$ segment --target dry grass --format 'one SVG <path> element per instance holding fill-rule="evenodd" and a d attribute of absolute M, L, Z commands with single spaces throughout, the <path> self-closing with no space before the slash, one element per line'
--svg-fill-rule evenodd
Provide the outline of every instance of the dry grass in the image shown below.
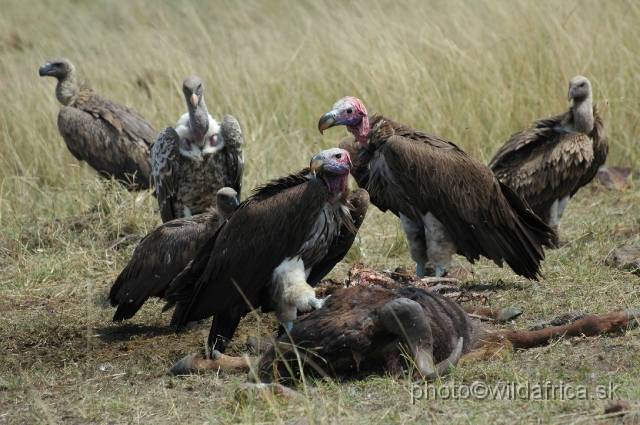
<path fill-rule="evenodd" d="M 98 180 L 91 169 L 72 158 L 58 134 L 55 119 L 59 107 L 53 95 L 54 80 L 37 77 L 37 67 L 53 57 L 66 56 L 76 64 L 80 78 L 91 82 L 100 93 L 136 109 L 159 129 L 174 122 L 184 109 L 179 87 L 185 75 L 196 74 L 204 80 L 208 107 L 215 117 L 231 112 L 243 125 L 246 147 L 245 188 L 305 166 L 313 153 L 334 145 L 346 133 L 339 128 L 320 136 L 316 129 L 317 119 L 345 94 L 359 96 L 373 110 L 452 140 L 485 163 L 508 136 L 538 118 L 564 111 L 568 79 L 579 73 L 589 78 L 606 121 L 612 147 L 608 163 L 640 167 L 637 145 L 640 87 L 636 58 L 640 47 L 640 5 L 630 1 L 401 1 L 303 2 L 290 0 L 257 2 L 86 2 L 82 1 L 30 2 L 4 1 L 0 21 L 0 320 L 0 421 L 14 423 L 101 422 L 274 422 L 305 415 L 317 422 L 573 422 L 590 423 L 603 411 L 604 401 L 440 401 L 433 404 L 444 413 L 430 413 L 427 402 L 411 406 L 408 385 L 381 376 L 355 381 L 328 380 L 309 384 L 304 403 L 289 405 L 268 401 L 240 407 L 233 399 L 233 390 L 245 377 L 225 374 L 172 379 L 161 374 L 186 353 L 202 349 L 205 330 L 174 335 L 153 301 L 125 326 L 110 323 L 111 309 L 103 302 L 111 283 L 127 261 L 138 240 L 160 222 L 154 199 Z M 570 204 L 561 225 L 562 236 L 574 243 L 547 256 L 543 269 L 547 279 L 535 285 L 483 260 L 467 275 L 468 285 L 489 284 L 493 305 L 517 305 L 527 311 L 516 327 L 523 329 L 540 319 L 567 310 L 604 312 L 621 307 L 640 307 L 636 276 L 606 268 L 600 259 L 616 246 L 638 242 L 639 200 L 635 186 L 620 195 L 591 187 L 582 191 Z M 638 331 L 623 336 L 581 339 L 465 366 L 452 377 L 453 382 L 560 381 L 591 386 L 611 381 L 622 385 L 621 395 L 633 400 L 640 396 Z M 363 257 L 369 266 L 387 268 L 411 263 L 398 221 L 374 209 L 366 221 L 349 261 Z M 248 322 L 243 332 L 270 332 Z M 350 266 L 345 261 L 333 273 L 341 276 Z M 237 339 L 236 351 L 246 349 Z"/>

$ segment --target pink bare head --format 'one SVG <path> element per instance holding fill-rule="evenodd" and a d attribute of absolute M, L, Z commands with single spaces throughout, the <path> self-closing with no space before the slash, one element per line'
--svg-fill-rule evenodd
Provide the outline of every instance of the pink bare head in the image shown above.
<path fill-rule="evenodd" d="M 346 96 L 335 103 L 332 110 L 321 117 L 318 124 L 318 128 L 321 133 L 328 128 L 344 124 L 347 128 L 363 146 L 367 147 L 367 140 L 369 132 L 369 122 L 366 108 L 360 99 L 350 96 Z"/>

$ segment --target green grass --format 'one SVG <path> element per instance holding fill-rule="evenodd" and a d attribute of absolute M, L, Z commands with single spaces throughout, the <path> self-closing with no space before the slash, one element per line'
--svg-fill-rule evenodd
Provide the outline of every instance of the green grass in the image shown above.
<path fill-rule="evenodd" d="M 534 120 L 567 110 L 568 79 L 581 73 L 590 79 L 610 138 L 609 164 L 640 167 L 638 151 L 640 82 L 637 71 L 637 53 L 640 49 L 640 7 L 636 2 L 570 1 L 364 1 L 164 2 L 6 1 L 0 15 L 0 376 L 0 421 L 15 423 L 129 423 L 279 422 L 302 415 L 320 423 L 439 422 L 447 423 L 596 422 L 604 410 L 604 400 L 538 402 L 478 400 L 410 403 L 410 384 L 379 375 L 360 380 L 327 380 L 308 384 L 303 402 L 287 404 L 271 400 L 240 406 L 232 395 L 244 376 L 231 374 L 170 378 L 162 374 L 178 359 L 203 347 L 205 329 L 173 335 L 159 302 L 149 302 L 132 321 L 120 326 L 110 322 L 113 311 L 104 300 L 111 284 L 142 237 L 160 223 L 154 197 L 126 192 L 119 185 L 99 180 L 92 169 L 72 158 L 56 129 L 55 80 L 38 77 L 37 67 L 59 55 L 74 61 L 80 81 L 90 81 L 99 93 L 137 110 L 158 129 L 176 122 L 185 109 L 179 84 L 192 73 L 204 80 L 207 104 L 212 115 L 234 114 L 244 129 L 246 166 L 243 186 L 249 190 L 267 179 L 303 168 L 314 153 L 337 144 L 346 133 L 341 127 L 319 135 L 316 121 L 342 96 L 361 97 L 370 110 L 452 140 L 470 154 L 486 163 L 509 136 Z M 639 242 L 638 186 L 616 194 L 594 186 L 583 189 L 570 204 L 560 224 L 561 237 L 574 243 L 548 253 L 542 269 L 546 279 L 535 284 L 483 260 L 472 267 L 459 256 L 456 265 L 474 272 L 461 274 L 465 285 L 491 284 L 490 301 L 493 306 L 519 306 L 526 312 L 514 326 L 519 330 L 568 310 L 606 312 L 623 307 L 639 307 L 638 277 L 604 266 L 603 257 L 615 247 Z M 576 339 L 460 367 L 448 383 L 562 380 L 591 388 L 612 381 L 622 386 L 620 394 L 631 401 L 640 398 L 638 330 L 623 335 Z M 363 259 L 369 267 L 391 269 L 402 264 L 413 269 L 399 221 L 373 208 L 363 225 L 355 247 L 331 275 L 342 278 L 354 260 Z M 263 327 L 248 319 L 233 347 L 242 353 L 246 334 L 270 332 L 271 317 Z"/>

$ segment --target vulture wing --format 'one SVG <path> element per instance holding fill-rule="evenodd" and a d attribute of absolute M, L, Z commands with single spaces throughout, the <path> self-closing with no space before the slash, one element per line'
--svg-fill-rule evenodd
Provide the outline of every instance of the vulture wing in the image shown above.
<path fill-rule="evenodd" d="M 313 266 L 307 279 L 309 285 L 314 286 L 322 279 L 345 257 L 354 241 L 358 230 L 363 222 L 367 212 L 369 204 L 369 193 L 364 189 L 358 189 L 352 192 L 352 196 L 350 202 L 353 208 L 350 212 L 355 227 L 355 231 L 346 224 L 342 225 L 338 237 L 330 247 L 325 257 L 317 264 Z"/>
<path fill-rule="evenodd" d="M 148 150 L 153 144 L 158 133 L 146 120 L 134 111 L 124 106 L 106 99 L 101 96 L 94 93 L 89 99 L 77 107 L 79 109 L 91 114 L 96 118 L 100 118 L 112 125 L 119 133 L 128 135 L 131 143 L 139 144 Z"/>
<path fill-rule="evenodd" d="M 521 148 L 502 155 L 498 161 L 492 161 L 492 169 L 499 180 L 513 189 L 528 202 L 536 214 L 543 218 L 554 201 L 573 194 L 580 186 L 584 175 L 590 167 L 594 159 L 593 145 L 590 137 L 583 133 L 571 133 L 551 128 L 545 129 L 530 129 L 515 135 L 511 139 L 527 139 L 527 143 Z"/>
<path fill-rule="evenodd" d="M 238 199 L 241 197 L 242 177 L 244 169 L 243 144 L 242 132 L 238 122 L 232 115 L 225 115 L 220 123 L 220 131 L 218 137 L 222 137 L 225 144 L 223 151 L 218 154 L 218 162 L 226 169 L 225 176 L 222 182 L 222 187 L 230 187 L 236 190 Z"/>
<path fill-rule="evenodd" d="M 380 150 L 393 180 L 407 197 L 423 215 L 430 212 L 443 224 L 458 247 L 458 252 L 466 256 L 469 261 L 477 260 L 480 254 L 491 259 L 500 266 L 506 261 L 517 274 L 533 279 L 539 274 L 539 262 L 545 257 L 540 244 L 550 245 L 550 229 L 530 211 L 518 196 L 499 182 L 489 168 L 466 154 L 451 143 L 437 137 L 416 131 L 400 125 L 396 130 L 396 135 L 390 136 Z"/>
<path fill-rule="evenodd" d="M 108 178 L 112 176 L 117 180 L 130 184 L 135 183 L 138 188 L 145 189 L 149 187 L 151 169 L 148 146 L 135 140 L 100 116 L 96 116 L 83 110 L 71 107 L 63 107 L 58 114 L 58 129 L 71 153 L 79 160 L 84 160 L 102 175 Z"/>
<path fill-rule="evenodd" d="M 526 147 L 535 148 L 544 145 L 546 140 L 554 133 L 557 133 L 554 129 L 559 127 L 570 118 L 570 111 L 560 115 L 537 121 L 533 127 L 512 135 L 506 143 L 501 147 L 499 151 L 492 159 L 489 164 L 492 169 L 514 153 Z"/>
<path fill-rule="evenodd" d="M 215 314 L 222 314 L 239 306 L 245 306 L 247 301 L 255 308 L 260 306 L 262 292 L 271 282 L 273 272 L 286 258 L 298 256 L 309 231 L 316 222 L 328 198 L 326 183 L 320 179 L 308 180 L 305 176 L 309 172 L 307 168 L 301 173 L 272 181 L 260 189 L 237 208 L 226 223 L 215 236 L 215 241 L 210 241 L 199 251 L 190 268 L 179 275 L 170 286 L 166 297 L 170 304 L 178 302 L 171 321 L 179 328 L 189 321 L 204 319 Z"/>
<path fill-rule="evenodd" d="M 162 220 L 165 223 L 174 219 L 173 205 L 178 188 L 179 182 L 179 147 L 180 139 L 178 134 L 173 127 L 167 125 L 158 135 L 154 144 L 151 149 L 151 157 L 154 183 Z"/>
<path fill-rule="evenodd" d="M 143 238 L 135 250 L 129 262 L 117 278 L 111 288 L 109 296 L 112 306 L 118 307 L 112 320 L 117 321 L 132 318 L 145 301 L 150 297 L 162 297 L 172 281 L 189 263 L 195 256 L 199 248 L 214 234 L 218 224 L 217 212 L 212 212 L 170 221 L 160 226 Z"/>

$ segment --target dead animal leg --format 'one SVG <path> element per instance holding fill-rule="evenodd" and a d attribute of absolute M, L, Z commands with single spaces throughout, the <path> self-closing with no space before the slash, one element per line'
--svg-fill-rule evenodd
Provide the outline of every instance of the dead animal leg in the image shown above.
<path fill-rule="evenodd" d="M 597 315 L 593 314 L 567 325 L 550 327 L 533 331 L 514 331 L 512 330 L 500 331 L 503 336 L 511 342 L 514 348 L 523 349 L 545 344 L 552 339 L 575 336 L 594 336 L 603 333 L 614 333 L 625 327 L 637 327 L 640 314 L 640 310 L 625 309 L 602 315 Z"/>
<path fill-rule="evenodd" d="M 433 360 L 433 340 L 431 327 L 422 307 L 419 303 L 405 298 L 399 298 L 389 302 L 381 309 L 379 317 L 385 328 L 390 332 L 398 336 L 405 343 L 416 366 L 425 380 L 432 380 L 448 374 L 451 366 L 456 366 L 461 356 L 464 338 L 460 338 L 456 347 L 447 359 L 434 367 Z"/>
<path fill-rule="evenodd" d="M 210 371 L 219 371 L 217 370 L 231 371 L 248 372 L 251 365 L 255 363 L 256 357 L 250 357 L 246 358 L 240 357 L 233 357 L 222 354 L 217 351 L 213 351 L 211 359 L 204 359 L 201 355 L 194 353 L 187 356 L 174 365 L 169 372 L 170 375 L 185 375 L 193 373 L 204 373 Z"/>
<path fill-rule="evenodd" d="M 464 310 L 473 317 L 479 317 L 482 321 L 484 316 L 489 319 L 493 319 L 496 323 L 501 323 L 518 318 L 523 312 L 522 310 L 514 307 L 509 308 L 495 309 L 484 307 L 463 306 Z"/>

